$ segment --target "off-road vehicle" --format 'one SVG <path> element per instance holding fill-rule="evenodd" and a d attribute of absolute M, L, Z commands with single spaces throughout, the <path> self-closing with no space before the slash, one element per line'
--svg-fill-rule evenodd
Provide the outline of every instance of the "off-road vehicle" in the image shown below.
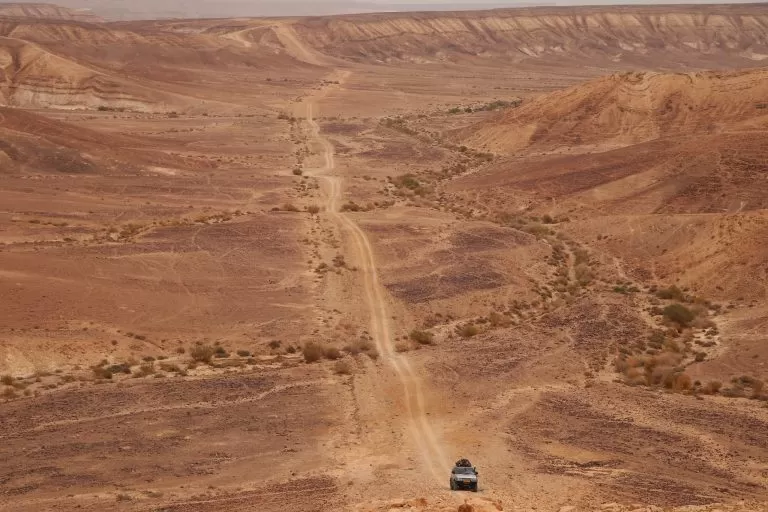
<path fill-rule="evenodd" d="M 450 490 L 470 490 L 477 493 L 478 487 L 478 472 L 467 459 L 460 459 L 455 465 L 451 472 L 450 481 Z"/>

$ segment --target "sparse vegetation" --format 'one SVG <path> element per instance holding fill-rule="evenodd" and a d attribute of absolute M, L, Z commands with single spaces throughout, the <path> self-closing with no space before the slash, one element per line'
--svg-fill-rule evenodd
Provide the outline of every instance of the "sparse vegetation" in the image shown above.
<path fill-rule="evenodd" d="M 343 360 L 338 360 L 334 365 L 334 373 L 341 375 L 352 375 L 352 368 L 351 364 L 347 361 Z"/>
<path fill-rule="evenodd" d="M 682 327 L 687 327 L 696 317 L 695 313 L 683 305 L 678 303 L 674 303 L 665 307 L 663 310 L 663 316 L 668 320 L 677 324 Z"/>
<path fill-rule="evenodd" d="M 303 346 L 302 352 L 304 359 L 306 363 L 311 363 L 319 361 L 323 357 L 324 353 L 323 348 L 319 345 L 313 342 L 308 342 Z"/>
<path fill-rule="evenodd" d="M 413 330 L 409 335 L 410 339 L 422 345 L 432 345 L 434 341 L 434 334 L 428 331 L 417 330 Z"/>
<path fill-rule="evenodd" d="M 195 345 L 190 351 L 190 355 L 193 361 L 203 363 L 209 364 L 211 361 L 217 349 L 209 345 Z"/>
<path fill-rule="evenodd" d="M 460 325 L 457 329 L 458 334 L 463 338 L 471 338 L 479 333 L 479 329 L 475 325 L 470 323 L 465 323 L 467 324 Z"/>

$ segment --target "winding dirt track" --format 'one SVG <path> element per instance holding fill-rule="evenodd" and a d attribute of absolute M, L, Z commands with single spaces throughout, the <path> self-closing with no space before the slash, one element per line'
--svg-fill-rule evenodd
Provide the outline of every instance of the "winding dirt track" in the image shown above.
<path fill-rule="evenodd" d="M 362 284 L 370 317 L 370 332 L 383 359 L 391 368 L 402 385 L 404 402 L 407 414 L 408 425 L 415 445 L 421 454 L 425 467 L 434 478 L 436 483 L 444 486 L 450 471 L 449 463 L 438 437 L 428 419 L 426 403 L 420 380 L 409 361 L 394 350 L 389 322 L 390 316 L 385 292 L 379 282 L 375 259 L 372 247 L 365 233 L 352 218 L 340 212 L 339 206 L 342 196 L 343 177 L 333 174 L 335 167 L 334 149 L 332 144 L 322 136 L 320 128 L 313 115 L 316 108 L 317 97 L 309 97 L 307 101 L 306 119 L 311 129 L 312 138 L 323 147 L 325 162 L 323 167 L 309 172 L 325 181 L 327 185 L 327 212 L 333 220 L 349 238 L 354 251 L 353 258 L 358 265 L 362 279 Z M 341 73 L 346 78 L 348 74 Z"/>

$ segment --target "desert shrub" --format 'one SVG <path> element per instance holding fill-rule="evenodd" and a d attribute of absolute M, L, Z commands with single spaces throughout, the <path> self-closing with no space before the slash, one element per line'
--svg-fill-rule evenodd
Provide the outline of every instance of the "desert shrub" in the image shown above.
<path fill-rule="evenodd" d="M 144 377 L 155 374 L 156 372 L 155 368 L 153 363 L 145 363 L 140 366 L 138 370 L 133 376 L 139 378 Z"/>
<path fill-rule="evenodd" d="M 177 364 L 164 362 L 159 365 L 161 370 L 167 372 L 182 373 L 183 371 Z"/>
<path fill-rule="evenodd" d="M 672 389 L 679 392 L 691 390 L 692 386 L 692 380 L 690 376 L 684 373 L 676 374 L 673 382 Z"/>
<path fill-rule="evenodd" d="M 281 341 L 277 340 L 271 340 L 268 345 L 270 349 L 274 349 L 272 350 L 279 348 L 281 345 Z"/>
<path fill-rule="evenodd" d="M 421 185 L 417 178 L 411 174 L 406 174 L 396 178 L 392 180 L 393 184 L 399 188 L 403 187 L 412 190 L 418 189 Z"/>
<path fill-rule="evenodd" d="M 343 205 L 342 204 L 341 211 L 344 212 L 350 211 L 357 212 L 364 210 L 364 208 L 353 201 L 348 201 L 348 202 Z"/>
<path fill-rule="evenodd" d="M 673 285 L 668 288 L 660 289 L 656 291 L 656 296 L 662 299 L 668 300 L 685 301 L 685 296 L 684 292 L 674 285 Z"/>
<path fill-rule="evenodd" d="M 352 374 L 352 368 L 349 362 L 342 360 L 338 360 L 334 365 L 334 373 L 341 375 L 348 375 Z"/>
<path fill-rule="evenodd" d="M 193 361 L 198 362 L 206 363 L 210 363 L 215 351 L 214 347 L 207 345 L 197 345 L 190 350 L 190 355 Z"/>
<path fill-rule="evenodd" d="M 186 350 L 185 348 L 180 346 L 180 347 L 177 348 L 176 351 L 177 354 L 183 354 L 187 351 Z"/>
<path fill-rule="evenodd" d="M 320 211 L 320 207 L 316 205 L 311 205 L 307 207 L 307 212 L 314 215 L 318 214 Z"/>
<path fill-rule="evenodd" d="M 462 325 L 458 328 L 458 334 L 464 338 L 470 338 L 478 334 L 479 332 L 478 328 L 474 325 L 470 323 Z"/>
<path fill-rule="evenodd" d="M 120 363 L 122 364 L 117 364 L 109 366 L 106 370 L 114 374 L 118 373 L 129 374 L 131 373 L 130 364 L 128 363 Z"/>
<path fill-rule="evenodd" d="M 706 353 L 704 352 L 697 352 L 695 356 L 695 360 L 696 362 L 700 362 L 704 361 L 706 357 Z"/>
<path fill-rule="evenodd" d="M 332 260 L 335 267 L 345 267 L 346 263 L 344 255 L 338 254 Z"/>
<path fill-rule="evenodd" d="M 229 354 L 223 346 L 219 345 L 215 347 L 214 352 L 214 357 L 219 358 L 224 358 L 229 357 Z"/>
<path fill-rule="evenodd" d="M 302 351 L 305 362 L 310 363 L 317 362 L 323 357 L 324 353 L 322 347 L 317 344 L 313 342 L 309 342 L 304 345 Z"/>
<path fill-rule="evenodd" d="M 338 348 L 330 346 L 332 347 L 327 347 L 323 349 L 323 354 L 327 359 L 332 360 L 339 360 L 342 356 L 341 352 Z"/>
<path fill-rule="evenodd" d="M 395 351 L 398 353 L 402 353 L 407 352 L 411 350 L 411 346 L 407 343 L 400 342 L 402 343 L 397 343 L 395 347 Z"/>
<path fill-rule="evenodd" d="M 8 386 L 12 385 L 14 380 L 12 376 L 8 375 L 2 375 L 4 376 L 0 377 L 0 382 L 3 384 Z"/>
<path fill-rule="evenodd" d="M 369 340 L 358 340 L 344 347 L 344 351 L 352 355 L 356 355 L 366 351 L 374 347 Z"/>
<path fill-rule="evenodd" d="M 93 366 L 91 368 L 94 378 L 99 379 L 112 379 L 113 374 L 109 369 L 101 366 Z"/>
<path fill-rule="evenodd" d="M 287 203 L 283 205 L 282 209 L 283 211 L 292 212 L 298 212 L 299 210 L 296 206 L 290 203 Z"/>
<path fill-rule="evenodd" d="M 703 390 L 706 394 L 715 394 L 719 393 L 722 388 L 722 382 L 716 380 L 712 380 L 707 383 Z"/>
<path fill-rule="evenodd" d="M 293 169 L 292 173 L 297 176 L 301 176 L 303 173 L 302 169 L 298 167 L 297 167 Z"/>
<path fill-rule="evenodd" d="M 683 305 L 678 303 L 676 303 L 665 307 L 663 310 L 663 314 L 666 319 L 683 327 L 687 327 L 695 319 L 695 314 L 689 309 Z"/>
<path fill-rule="evenodd" d="M 433 333 L 426 331 L 416 330 L 412 330 L 409 336 L 411 340 L 423 345 L 429 345 L 433 344 L 434 338 Z"/>
<path fill-rule="evenodd" d="M 237 351 L 237 355 L 241 357 L 250 357 L 251 355 L 250 351 L 241 349 Z"/>

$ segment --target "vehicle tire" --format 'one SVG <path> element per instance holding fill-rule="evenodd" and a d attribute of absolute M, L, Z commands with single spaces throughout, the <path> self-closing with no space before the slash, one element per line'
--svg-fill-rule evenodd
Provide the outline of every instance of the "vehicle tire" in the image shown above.
<path fill-rule="evenodd" d="M 472 488 L 472 492 L 478 492 L 478 486 L 476 483 Z"/>
<path fill-rule="evenodd" d="M 449 480 L 450 489 L 453 491 L 454 490 L 455 490 L 454 482 L 451 478 L 451 480 Z"/>

